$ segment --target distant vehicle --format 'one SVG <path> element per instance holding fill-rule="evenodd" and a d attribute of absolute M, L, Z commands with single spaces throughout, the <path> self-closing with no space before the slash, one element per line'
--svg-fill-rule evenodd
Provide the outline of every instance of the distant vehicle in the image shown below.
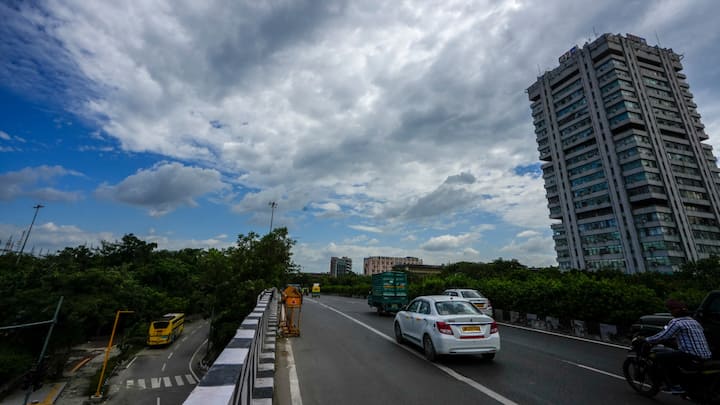
<path fill-rule="evenodd" d="M 318 283 L 313 283 L 311 290 L 311 296 L 314 297 L 319 297 L 320 295 L 320 284 Z"/>
<path fill-rule="evenodd" d="M 368 298 L 368 305 L 377 309 L 378 314 L 396 312 L 400 310 L 408 303 L 407 288 L 407 274 L 403 272 L 388 271 L 390 272 L 377 273 L 372 275 L 372 288 L 369 293 Z"/>
<path fill-rule="evenodd" d="M 173 343 L 184 330 L 184 323 L 185 317 L 184 313 L 168 313 L 163 315 L 162 319 L 151 322 L 148 333 L 147 344 L 151 346 L 167 345 Z"/>
<path fill-rule="evenodd" d="M 396 314 L 394 322 L 395 339 L 399 343 L 410 342 L 423 348 L 425 356 L 429 361 L 435 361 L 439 355 L 480 354 L 484 359 L 492 360 L 500 349 L 500 336 L 496 322 L 482 312 L 466 299 L 445 295 L 436 296 L 420 296 L 413 300 L 407 307 Z"/>
<path fill-rule="evenodd" d="M 443 292 L 444 296 L 445 295 L 460 297 L 467 299 L 469 301 L 479 309 L 487 316 L 494 317 L 493 308 L 490 300 L 474 289 L 448 289 Z"/>

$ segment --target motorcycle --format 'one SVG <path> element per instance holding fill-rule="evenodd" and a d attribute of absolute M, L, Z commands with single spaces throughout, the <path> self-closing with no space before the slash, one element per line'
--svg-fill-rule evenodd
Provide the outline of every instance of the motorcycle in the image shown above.
<path fill-rule="evenodd" d="M 623 364 L 623 371 L 625 379 L 635 391 L 644 396 L 649 398 L 654 396 L 658 393 L 665 382 L 662 367 L 655 362 L 656 354 L 674 350 L 662 345 L 653 345 L 641 338 L 635 337 L 632 342 L 631 347 Z M 686 399 L 702 404 L 720 404 L 720 360 L 707 360 L 694 362 L 684 367 L 679 367 L 678 381 L 672 381 L 672 385 L 680 385 L 685 392 L 679 395 Z"/>

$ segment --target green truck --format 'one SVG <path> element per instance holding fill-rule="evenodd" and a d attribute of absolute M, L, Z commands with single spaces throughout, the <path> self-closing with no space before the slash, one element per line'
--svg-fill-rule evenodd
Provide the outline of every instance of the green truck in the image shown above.
<path fill-rule="evenodd" d="M 403 272 L 391 271 L 371 275 L 372 276 L 372 288 L 368 296 L 368 305 L 377 309 L 378 314 L 396 312 L 403 308 L 408 302 L 408 295 L 407 274 Z"/>

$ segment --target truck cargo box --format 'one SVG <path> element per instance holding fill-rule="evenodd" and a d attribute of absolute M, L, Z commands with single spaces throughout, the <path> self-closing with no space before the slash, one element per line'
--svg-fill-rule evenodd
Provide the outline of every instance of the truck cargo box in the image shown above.
<path fill-rule="evenodd" d="M 368 305 L 376 308 L 379 314 L 394 312 L 398 311 L 408 303 L 407 287 L 407 277 L 406 273 L 402 272 L 389 271 L 372 275 L 372 288 L 368 297 Z"/>

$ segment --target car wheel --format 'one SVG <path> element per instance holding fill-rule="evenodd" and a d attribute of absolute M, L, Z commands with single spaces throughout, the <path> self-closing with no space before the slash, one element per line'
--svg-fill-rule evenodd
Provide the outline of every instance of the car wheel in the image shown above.
<path fill-rule="evenodd" d="M 405 340 L 404 339 L 402 333 L 401 328 L 398 322 L 395 322 L 394 326 L 395 338 L 397 343 L 399 344 L 403 344 Z"/>
<path fill-rule="evenodd" d="M 485 353 L 481 355 L 484 360 L 488 360 L 492 361 L 495 357 L 495 353 Z"/>
<path fill-rule="evenodd" d="M 423 346 L 424 352 L 426 359 L 432 362 L 436 361 L 437 357 L 437 354 L 431 339 L 429 335 L 424 335 L 423 340 Z"/>

